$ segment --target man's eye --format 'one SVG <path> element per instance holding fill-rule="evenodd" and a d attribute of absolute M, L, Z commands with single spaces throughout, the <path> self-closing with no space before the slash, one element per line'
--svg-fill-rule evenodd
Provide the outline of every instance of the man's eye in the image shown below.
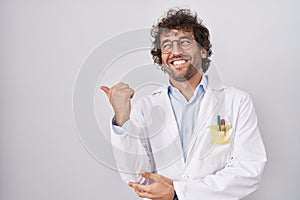
<path fill-rule="evenodd" d="M 172 45 L 171 43 L 164 43 L 162 46 L 163 49 L 170 49 Z"/>
<path fill-rule="evenodd" d="M 179 43 L 182 45 L 189 45 L 193 43 L 189 40 L 183 40 Z"/>

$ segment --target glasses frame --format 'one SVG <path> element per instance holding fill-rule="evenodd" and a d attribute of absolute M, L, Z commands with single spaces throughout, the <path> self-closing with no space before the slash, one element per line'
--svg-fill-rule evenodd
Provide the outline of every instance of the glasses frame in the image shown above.
<path fill-rule="evenodd" d="M 177 40 L 168 40 L 164 41 L 161 45 L 160 43 L 160 49 L 162 54 L 169 54 L 173 51 L 174 47 L 174 42 L 177 42 L 178 43 L 178 47 L 182 50 L 187 50 L 191 49 L 195 42 L 196 41 L 192 38 L 187 36 L 180 38 Z M 162 46 L 166 43 L 169 42 L 170 42 L 171 46 L 169 50 L 163 50 Z M 188 47 L 184 47 L 181 42 L 186 41 L 186 40 L 191 42 L 191 43 Z"/>

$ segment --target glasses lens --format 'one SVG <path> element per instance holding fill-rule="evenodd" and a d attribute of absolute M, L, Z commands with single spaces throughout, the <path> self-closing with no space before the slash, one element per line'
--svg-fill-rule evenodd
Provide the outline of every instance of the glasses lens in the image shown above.
<path fill-rule="evenodd" d="M 184 50 L 188 50 L 192 45 L 192 40 L 190 39 L 183 39 L 179 41 L 180 48 Z"/>
<path fill-rule="evenodd" d="M 177 42 L 179 46 L 182 50 L 187 50 L 191 48 L 193 44 L 193 40 L 188 38 L 185 38 L 183 39 L 171 41 L 167 41 L 165 42 L 161 45 L 161 49 L 162 53 L 170 53 L 173 49 L 174 42 Z"/>
<path fill-rule="evenodd" d="M 170 41 L 163 43 L 161 47 L 161 51 L 165 53 L 171 52 L 173 48 L 173 43 Z"/>

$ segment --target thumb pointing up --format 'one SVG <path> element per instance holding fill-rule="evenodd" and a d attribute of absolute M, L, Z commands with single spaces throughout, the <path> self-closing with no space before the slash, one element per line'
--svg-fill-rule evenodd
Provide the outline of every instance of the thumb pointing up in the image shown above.
<path fill-rule="evenodd" d="M 111 103 L 111 91 L 109 87 L 105 86 L 101 86 L 100 89 L 104 91 L 108 98 L 110 103 Z"/>
<path fill-rule="evenodd" d="M 106 86 L 102 86 L 99 88 L 105 92 L 108 97 L 109 95 L 109 88 Z"/>

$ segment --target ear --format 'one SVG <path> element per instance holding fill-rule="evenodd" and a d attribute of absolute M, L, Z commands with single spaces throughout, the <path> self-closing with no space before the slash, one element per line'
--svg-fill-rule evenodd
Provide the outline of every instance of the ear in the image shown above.
<path fill-rule="evenodd" d="M 203 48 L 201 48 L 200 52 L 201 50 L 201 58 L 203 59 L 207 57 L 207 50 Z"/>

